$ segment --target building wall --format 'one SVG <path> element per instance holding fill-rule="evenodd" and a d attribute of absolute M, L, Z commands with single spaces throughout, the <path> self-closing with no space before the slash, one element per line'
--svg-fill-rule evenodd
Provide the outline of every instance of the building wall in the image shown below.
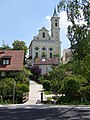
<path fill-rule="evenodd" d="M 42 69 L 41 72 L 42 75 L 47 74 L 50 70 L 51 72 L 51 65 L 40 65 L 38 66 Z"/>
<path fill-rule="evenodd" d="M 54 13 L 52 17 L 51 18 L 51 35 L 49 35 L 49 31 L 44 27 L 42 27 L 39 31 L 38 35 L 33 37 L 33 41 L 32 39 L 29 49 L 29 56 L 32 56 L 32 66 L 34 63 L 35 57 L 42 58 L 42 54 L 45 54 L 46 59 L 47 58 L 51 58 L 51 56 L 54 57 L 55 55 L 59 55 L 61 59 L 61 47 L 60 34 L 59 21 L 59 17 L 57 16 L 56 9 L 54 9 Z"/>
<path fill-rule="evenodd" d="M 62 63 L 64 64 L 70 61 L 71 59 L 72 54 L 71 49 L 64 49 L 63 52 L 63 56 Z"/>
<path fill-rule="evenodd" d="M 52 41 L 54 40 L 50 41 L 44 41 L 46 40 L 41 41 L 37 40 L 38 41 L 33 41 L 32 44 L 33 48 L 32 46 L 32 53 L 33 59 L 34 59 L 36 55 L 36 51 L 38 54 L 38 58 L 42 58 L 42 53 L 44 52 L 47 58 L 50 58 L 50 54 L 51 52 L 54 57 L 55 54 L 59 54 L 57 55 L 61 56 L 61 53 L 60 48 L 61 50 L 60 45 L 60 41 Z M 38 50 L 35 49 L 38 48 Z M 42 49 L 45 48 L 45 50 Z"/>

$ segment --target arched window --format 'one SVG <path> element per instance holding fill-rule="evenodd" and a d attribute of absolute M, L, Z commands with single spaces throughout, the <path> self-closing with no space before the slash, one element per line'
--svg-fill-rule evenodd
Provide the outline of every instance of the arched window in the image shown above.
<path fill-rule="evenodd" d="M 55 24 L 56 28 L 57 26 L 57 21 Z"/>
<path fill-rule="evenodd" d="M 38 58 L 38 52 L 36 52 L 36 58 Z"/>
<path fill-rule="evenodd" d="M 52 58 L 52 53 L 50 51 L 50 58 Z"/>
<path fill-rule="evenodd" d="M 53 50 L 50 46 L 49 50 L 52 51 Z"/>
<path fill-rule="evenodd" d="M 38 50 L 40 48 L 36 47 L 35 50 Z"/>
<path fill-rule="evenodd" d="M 44 47 L 41 49 L 44 51 L 47 49 Z"/>
<path fill-rule="evenodd" d="M 45 37 L 45 33 L 44 31 L 42 35 L 43 37 L 44 39 Z"/>

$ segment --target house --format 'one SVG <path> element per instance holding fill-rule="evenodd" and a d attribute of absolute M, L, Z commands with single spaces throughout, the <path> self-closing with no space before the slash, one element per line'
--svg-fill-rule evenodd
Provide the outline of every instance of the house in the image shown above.
<path fill-rule="evenodd" d="M 41 73 L 42 75 L 46 74 L 53 69 L 51 67 L 52 65 L 56 66 L 60 63 L 59 62 L 58 58 L 44 58 L 42 59 L 37 59 L 34 64 L 34 65 L 38 65 L 39 67 L 40 69 L 41 67 Z"/>
<path fill-rule="evenodd" d="M 53 65 L 52 60 L 54 61 L 56 56 L 58 59 L 59 57 L 59 61 L 61 57 L 61 46 L 60 35 L 59 20 L 60 19 L 58 15 L 57 14 L 56 9 L 54 9 L 54 12 L 52 17 L 51 18 L 51 34 L 48 33 L 50 33 L 49 30 L 48 30 L 43 26 L 39 31 L 38 35 L 34 36 L 33 39 L 30 44 L 29 49 L 29 58 L 31 58 L 31 62 L 32 66 L 38 64 L 37 65 L 42 66 L 39 63 L 41 63 L 41 61 L 43 62 L 42 67 L 43 65 L 42 70 L 42 71 L 46 71 L 44 70 L 44 66 L 46 65 L 46 63 L 50 66 L 52 63 Z M 37 62 L 36 60 L 38 59 L 39 60 L 37 64 Z M 51 69 L 50 67 L 49 70 Z M 46 61 L 43 61 L 44 60 Z"/>
<path fill-rule="evenodd" d="M 63 51 L 63 55 L 61 60 L 63 64 L 65 64 L 69 62 L 71 60 L 72 56 L 72 52 L 71 48 L 67 48 L 69 49 L 64 49 Z"/>
<path fill-rule="evenodd" d="M 24 51 L 22 50 L 0 50 L 0 76 L 5 76 L 6 72 L 13 71 L 19 71 L 23 69 L 24 55 Z"/>

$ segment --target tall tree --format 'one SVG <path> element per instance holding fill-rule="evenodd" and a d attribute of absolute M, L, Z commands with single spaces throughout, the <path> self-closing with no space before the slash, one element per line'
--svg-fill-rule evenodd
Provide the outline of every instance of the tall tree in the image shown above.
<path fill-rule="evenodd" d="M 27 46 L 26 46 L 24 41 L 15 40 L 12 45 L 14 50 L 24 50 L 25 52 L 25 56 L 27 52 Z"/>
<path fill-rule="evenodd" d="M 3 43 L 1 47 L 0 46 L 0 50 L 4 50 L 2 49 L 6 50 L 10 50 L 11 48 L 7 43 L 6 45 L 4 40 L 2 40 Z"/>
<path fill-rule="evenodd" d="M 31 77 L 33 78 L 30 78 L 36 81 L 39 82 L 38 80 L 41 74 L 41 68 L 38 67 L 40 66 L 33 66 L 30 68 L 32 75 Z"/>
<path fill-rule="evenodd" d="M 88 48 L 88 44 L 90 41 L 90 31 L 89 33 L 90 28 L 89 30 L 90 24 L 90 1 L 88 0 L 63 0 L 58 4 L 58 8 L 59 12 L 63 10 L 65 10 L 67 13 L 67 17 L 68 21 L 69 21 L 73 24 L 70 26 L 68 26 L 68 31 L 67 35 L 70 41 L 71 45 L 71 50 L 72 48 L 74 52 L 73 53 L 75 59 L 82 60 L 87 54 Z M 87 23 L 85 24 L 78 24 L 83 21 Z"/>
<path fill-rule="evenodd" d="M 11 50 L 11 47 L 7 45 L 3 45 L 5 46 L 0 47 L 0 50 L 4 50 L 2 49 L 7 50 Z"/>

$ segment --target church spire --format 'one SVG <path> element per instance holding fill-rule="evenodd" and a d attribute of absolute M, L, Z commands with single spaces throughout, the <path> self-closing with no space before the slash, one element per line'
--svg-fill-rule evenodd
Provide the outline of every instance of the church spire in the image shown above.
<path fill-rule="evenodd" d="M 54 7 L 54 11 L 53 16 L 58 16 L 56 11 L 56 7 Z"/>

